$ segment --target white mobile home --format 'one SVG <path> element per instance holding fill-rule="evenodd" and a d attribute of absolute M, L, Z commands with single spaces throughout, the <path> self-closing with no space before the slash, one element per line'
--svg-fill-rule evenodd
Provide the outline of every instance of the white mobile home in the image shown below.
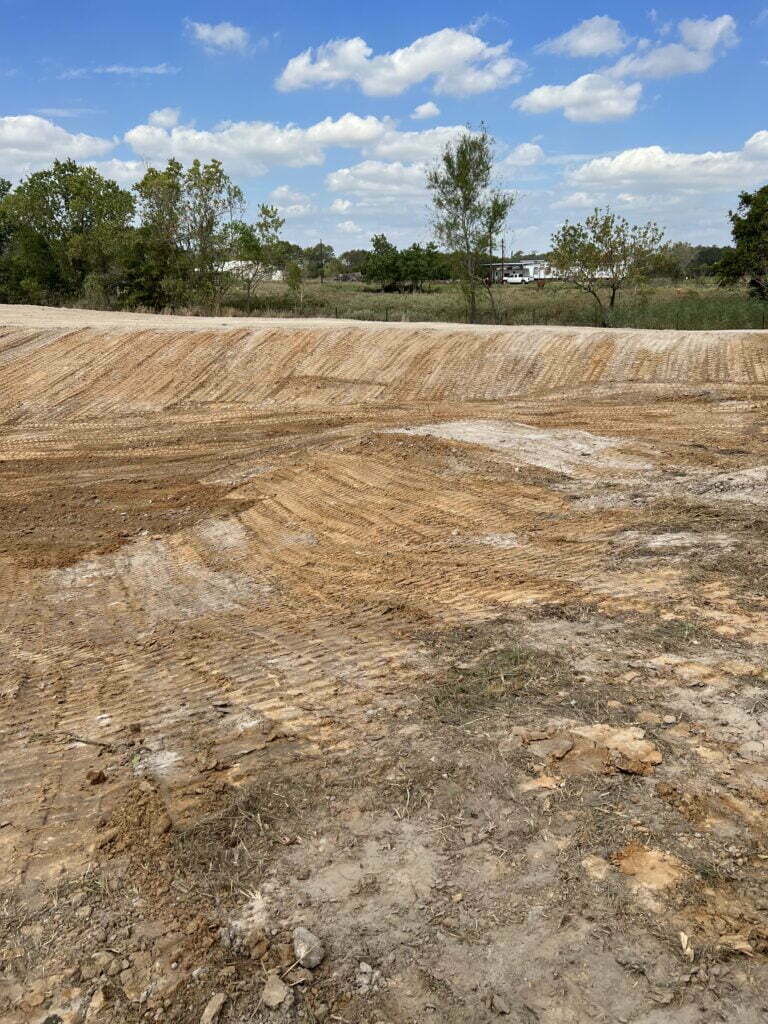
<path fill-rule="evenodd" d="M 546 261 L 538 259 L 525 259 L 490 263 L 485 265 L 492 283 L 525 284 L 556 279 L 557 274 Z"/>

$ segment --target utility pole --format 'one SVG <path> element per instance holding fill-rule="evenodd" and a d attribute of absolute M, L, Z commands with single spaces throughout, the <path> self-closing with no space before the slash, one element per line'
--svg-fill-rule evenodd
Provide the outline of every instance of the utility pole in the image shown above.
<path fill-rule="evenodd" d="M 324 282 L 324 250 L 322 239 L 321 237 L 320 241 L 320 279 L 322 285 Z"/>
<path fill-rule="evenodd" d="M 505 271 L 505 239 L 502 233 L 501 244 L 501 279 L 503 283 Z"/>

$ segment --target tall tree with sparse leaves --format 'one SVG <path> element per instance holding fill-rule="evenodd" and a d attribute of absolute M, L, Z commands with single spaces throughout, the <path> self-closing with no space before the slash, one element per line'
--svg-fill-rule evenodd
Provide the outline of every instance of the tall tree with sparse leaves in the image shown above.
<path fill-rule="evenodd" d="M 427 174 L 427 187 L 432 194 L 434 231 L 437 241 L 449 252 L 455 254 L 456 273 L 465 303 L 467 319 L 471 323 L 477 319 L 478 296 L 486 276 L 483 265 L 497 238 L 502 231 L 515 200 L 514 195 L 495 186 L 493 180 L 494 158 L 493 141 L 482 124 L 479 132 L 467 130 L 457 140 L 446 145 L 436 165 Z M 487 291 L 493 303 L 491 288 Z"/>

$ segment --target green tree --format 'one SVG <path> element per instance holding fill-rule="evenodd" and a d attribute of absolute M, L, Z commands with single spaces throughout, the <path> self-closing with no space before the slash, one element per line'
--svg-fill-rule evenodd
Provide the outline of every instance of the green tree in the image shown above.
<path fill-rule="evenodd" d="M 303 261 L 304 269 L 308 277 L 319 277 L 322 283 L 324 279 L 327 267 L 330 262 L 335 259 L 335 253 L 332 246 L 320 242 L 303 250 Z"/>
<path fill-rule="evenodd" d="M 697 278 L 717 276 L 717 268 L 720 262 L 734 252 L 733 248 L 729 246 L 694 246 L 694 255 L 688 267 L 688 272 L 690 276 Z"/>
<path fill-rule="evenodd" d="M 182 240 L 182 228 L 184 217 L 184 169 L 179 161 L 171 159 L 163 170 L 149 168 L 143 177 L 134 187 L 140 226 L 132 245 L 129 272 L 129 290 L 133 303 L 148 306 L 158 313 L 167 308 L 174 309 L 186 301 L 190 285 L 187 257 Z"/>
<path fill-rule="evenodd" d="M 425 246 L 416 243 L 401 251 L 399 255 L 402 280 L 407 283 L 411 291 L 422 291 L 425 283 L 439 278 L 444 259 L 434 243 L 429 243 Z"/>
<path fill-rule="evenodd" d="M 123 278 L 126 234 L 134 213 L 134 201 L 130 194 L 89 166 L 80 166 L 74 160 L 56 161 L 51 168 L 31 174 L 12 192 L 7 192 L 3 204 L 7 227 L 12 236 L 8 257 L 22 297 L 29 301 L 63 301 L 80 297 L 86 279 L 97 281 L 99 291 L 109 303 L 115 300 Z"/>
<path fill-rule="evenodd" d="M 285 270 L 290 262 L 296 262 L 300 267 L 304 268 L 304 249 L 300 246 L 282 239 L 280 239 L 270 246 L 270 254 L 273 265 L 277 268 Z"/>
<path fill-rule="evenodd" d="M 135 299 L 156 309 L 175 308 L 185 302 L 196 302 L 213 312 L 218 312 L 229 279 L 225 265 L 232 260 L 238 243 L 240 218 L 244 201 L 242 191 L 231 180 L 218 159 L 205 164 L 196 159 L 186 170 L 179 161 L 171 158 L 163 171 L 151 167 L 135 187 L 140 224 L 139 232 L 133 243 L 130 273 L 130 290 Z"/>
<path fill-rule="evenodd" d="M 362 264 L 362 275 L 364 280 L 379 283 L 382 291 L 391 291 L 397 288 L 403 277 L 403 270 L 401 258 L 397 248 L 388 240 L 384 234 L 373 235 L 371 242 L 371 250 L 366 256 Z"/>
<path fill-rule="evenodd" d="M 259 206 L 259 215 L 256 221 L 250 224 L 239 221 L 233 223 L 234 241 L 234 260 L 229 269 L 245 288 L 247 311 L 250 314 L 256 289 L 274 267 L 284 266 L 279 233 L 284 223 L 275 206 L 263 204 Z"/>
<path fill-rule="evenodd" d="M 354 249 L 346 251 L 339 256 L 339 262 L 343 273 L 361 273 L 363 264 L 368 255 L 368 251 L 363 249 Z"/>
<path fill-rule="evenodd" d="M 0 178 L 0 302 L 12 302 L 14 297 L 10 263 L 10 252 L 13 235 L 13 226 L 8 198 L 11 192 L 11 182 L 4 178 Z"/>
<path fill-rule="evenodd" d="M 447 251 L 455 254 L 455 269 L 464 299 L 468 321 L 473 322 L 477 315 L 478 293 L 484 282 L 483 261 L 493 249 L 494 240 L 503 229 L 515 200 L 514 196 L 493 186 L 493 140 L 482 125 L 479 132 L 465 131 L 457 141 L 446 145 L 436 166 L 427 173 L 427 186 L 432 194 L 434 232 L 437 239 Z M 492 292 L 489 286 L 488 294 L 493 304 Z"/>
<path fill-rule="evenodd" d="M 663 250 L 663 232 L 653 221 L 642 225 L 631 225 L 626 219 L 606 210 L 597 209 L 582 223 L 566 223 L 552 235 L 552 247 L 548 260 L 561 278 L 591 295 L 597 306 L 603 326 L 607 326 L 607 309 L 613 309 L 618 292 L 628 281 L 640 279 L 652 271 L 653 263 Z"/>
<path fill-rule="evenodd" d="M 762 301 L 768 301 L 768 184 L 753 193 L 744 192 L 740 193 L 738 210 L 729 214 L 734 245 L 734 250 L 723 258 L 717 266 L 718 277 L 724 286 L 745 281 L 749 292 L 753 297 Z"/>
<path fill-rule="evenodd" d="M 194 277 L 194 292 L 212 312 L 218 313 L 223 292 L 227 284 L 225 264 L 233 259 L 238 240 L 238 228 L 244 204 L 243 192 L 231 180 L 224 170 L 220 161 L 214 159 L 204 165 L 195 159 L 185 173 L 182 230 L 182 242 L 187 252 Z"/>

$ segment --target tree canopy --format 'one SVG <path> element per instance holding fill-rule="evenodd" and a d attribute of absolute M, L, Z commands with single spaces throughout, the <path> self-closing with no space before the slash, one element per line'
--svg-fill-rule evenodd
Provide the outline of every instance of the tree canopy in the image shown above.
<path fill-rule="evenodd" d="M 639 278 L 651 272 L 654 259 L 662 252 L 663 232 L 653 221 L 642 225 L 635 225 L 608 210 L 597 209 L 581 223 L 566 222 L 553 236 L 549 262 L 562 279 L 585 291 L 592 296 L 600 312 L 603 324 L 608 323 L 603 292 L 607 295 L 608 308 L 613 309 L 619 290 L 630 280 Z"/>
<path fill-rule="evenodd" d="M 717 269 L 722 284 L 732 284 L 745 281 L 751 295 L 762 301 L 768 301 L 768 184 L 753 193 L 745 192 L 740 193 L 738 210 L 729 214 L 731 224 L 734 249 L 719 262 Z"/>

